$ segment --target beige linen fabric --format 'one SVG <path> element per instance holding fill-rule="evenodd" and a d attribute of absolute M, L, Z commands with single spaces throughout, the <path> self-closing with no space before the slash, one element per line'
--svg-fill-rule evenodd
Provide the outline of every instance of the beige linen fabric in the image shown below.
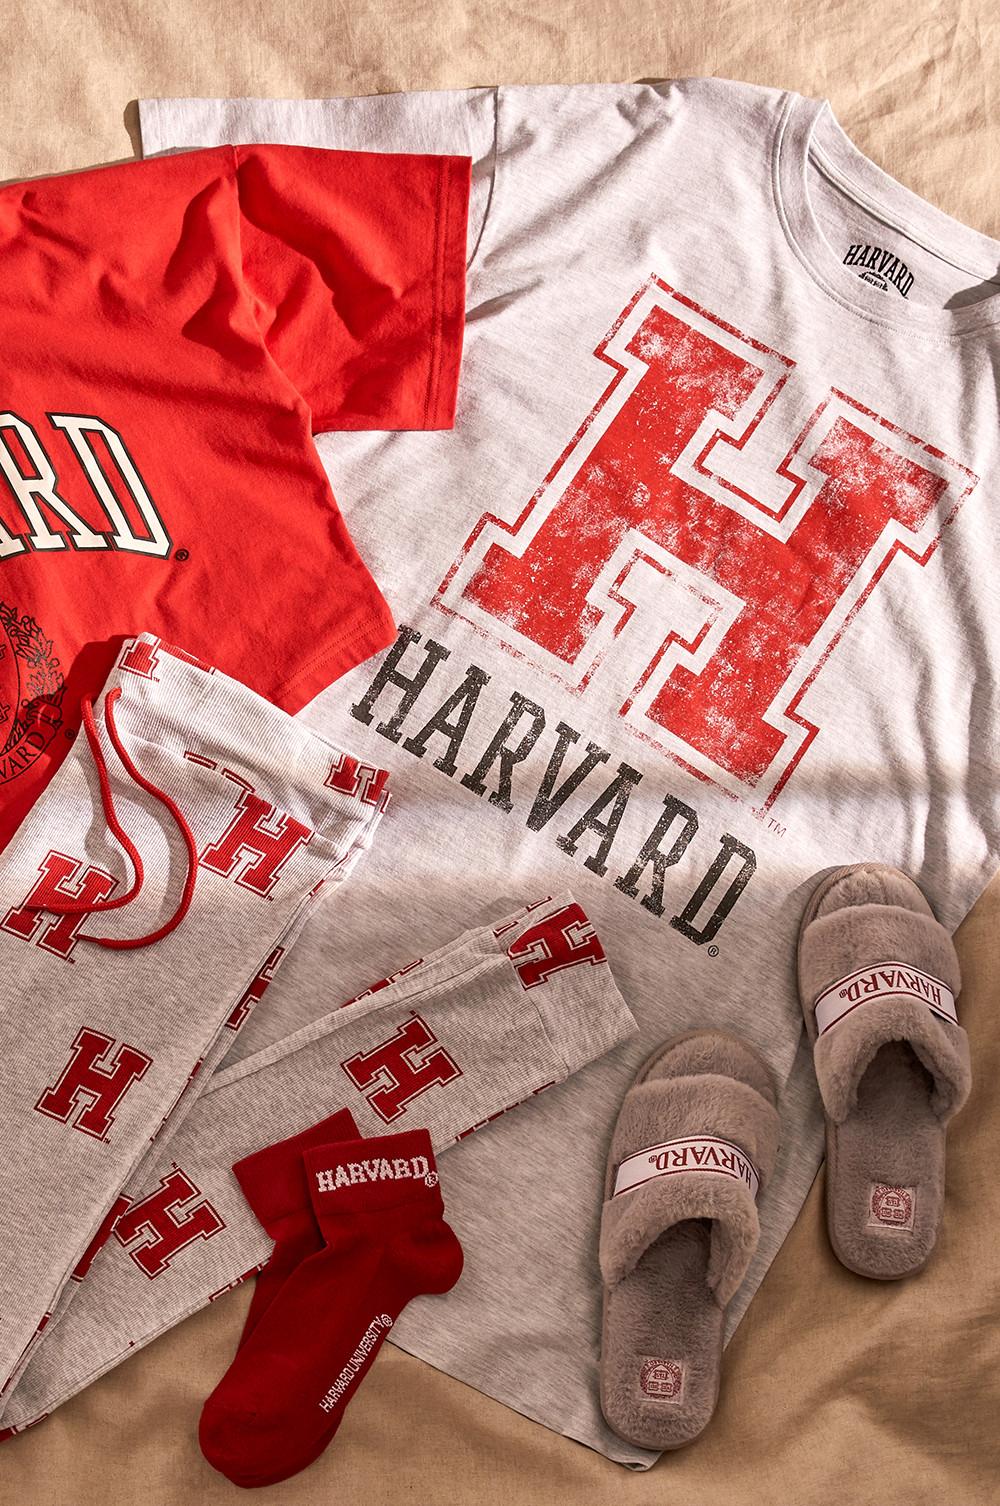
<path fill-rule="evenodd" d="M 900 1287 L 869 1284 L 839 1268 L 827 1246 L 817 1185 L 727 1353 L 724 1393 L 713 1425 L 694 1449 L 664 1458 L 648 1475 L 631 1475 L 387 1346 L 331 1450 L 304 1475 L 256 1494 L 268 1506 L 311 1506 L 360 1498 L 375 1506 L 408 1499 L 423 1506 L 532 1506 L 558 1501 L 571 1506 L 647 1506 L 670 1498 L 692 1506 L 744 1506 L 750 1498 L 790 1506 L 922 1506 L 934 1502 L 991 1506 L 1000 1474 L 1000 1338 L 1000 1187 L 991 1162 L 1000 1127 L 1000 1045 L 994 1023 L 1000 991 L 1000 888 L 995 882 L 963 926 L 957 941 L 965 982 L 959 1009 L 971 1039 L 975 1087 L 950 1133 L 947 1208 L 939 1247 L 926 1273 Z M 1000 235 L 1000 202 L 995 194 L 1000 138 L 1000 14 L 985 0 L 922 7 L 893 0 L 875 7 L 855 0 L 737 0 L 682 7 L 651 0 L 548 0 L 544 6 L 479 0 L 368 0 L 228 5 L 219 0 L 174 0 L 171 5 L 51 2 L 43 9 L 9 6 L 0 119 L 0 178 L 20 177 L 130 156 L 128 102 L 141 95 L 326 95 L 509 82 L 566 82 L 713 73 L 827 96 L 855 144 L 913 190 L 983 232 Z M 243 1289 L 202 1312 L 0 1450 L 1 1506 L 215 1506 L 247 1499 L 201 1460 L 195 1434 L 199 1405 L 229 1362 L 250 1293 Z"/>

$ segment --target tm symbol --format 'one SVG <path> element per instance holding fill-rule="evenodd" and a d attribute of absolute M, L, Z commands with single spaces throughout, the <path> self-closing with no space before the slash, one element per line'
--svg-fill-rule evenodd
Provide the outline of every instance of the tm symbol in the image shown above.
<path fill-rule="evenodd" d="M 715 959 L 719 954 L 719 946 L 712 944 L 707 948 L 708 956 Z"/>

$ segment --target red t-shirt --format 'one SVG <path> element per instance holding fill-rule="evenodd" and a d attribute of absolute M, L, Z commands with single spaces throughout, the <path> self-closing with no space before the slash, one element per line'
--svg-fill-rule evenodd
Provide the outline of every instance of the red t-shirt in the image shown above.
<path fill-rule="evenodd" d="M 444 428 L 452 426 L 463 327 L 468 159 L 448 156 L 386 155 L 279 146 L 251 146 L 198 151 L 0 188 L 2 395 L 0 410 L 0 846 L 7 839 L 62 759 L 78 727 L 80 696 L 98 693 L 123 637 L 145 629 L 207 660 L 292 713 L 338 676 L 393 641 L 389 609 L 351 542 L 311 437 L 328 430 Z"/>

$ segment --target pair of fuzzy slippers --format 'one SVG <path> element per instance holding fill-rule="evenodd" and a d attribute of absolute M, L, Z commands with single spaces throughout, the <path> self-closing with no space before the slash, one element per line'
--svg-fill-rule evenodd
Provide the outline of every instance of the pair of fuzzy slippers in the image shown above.
<path fill-rule="evenodd" d="M 706 1030 L 667 1042 L 644 1064 L 621 1106 L 609 1157 L 600 1239 L 604 1300 L 601 1370 L 601 1405 L 609 1427 L 626 1440 L 657 1451 L 692 1442 L 711 1419 L 718 1395 L 726 1307 L 745 1277 L 760 1236 L 756 1198 L 773 1170 L 780 1137 L 776 1097 L 769 1070 L 756 1052 L 735 1037 Z M 910 1276 L 923 1268 L 933 1248 L 943 1208 L 945 1124 L 967 1098 L 970 1081 L 968 1040 L 954 1013 L 961 980 L 955 948 L 918 888 L 896 869 L 868 863 L 834 870 L 820 881 L 805 910 L 798 945 L 799 991 L 826 1117 L 827 1221 L 832 1248 L 848 1270 L 883 1281 Z"/>

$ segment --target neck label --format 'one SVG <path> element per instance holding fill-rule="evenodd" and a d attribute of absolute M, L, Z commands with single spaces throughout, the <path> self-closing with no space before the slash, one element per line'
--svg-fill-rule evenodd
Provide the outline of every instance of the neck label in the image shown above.
<path fill-rule="evenodd" d="M 850 245 L 843 259 L 843 265 L 855 268 L 861 278 L 886 292 L 892 285 L 902 297 L 907 298 L 915 277 L 906 264 L 892 252 L 876 245 L 858 243 Z"/>

